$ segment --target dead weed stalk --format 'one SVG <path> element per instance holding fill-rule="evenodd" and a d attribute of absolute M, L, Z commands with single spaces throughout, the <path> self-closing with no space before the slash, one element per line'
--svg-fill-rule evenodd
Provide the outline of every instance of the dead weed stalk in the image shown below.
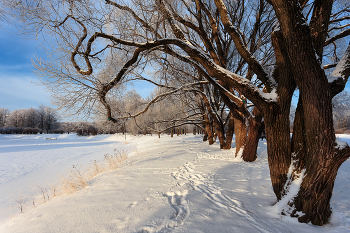
<path fill-rule="evenodd" d="M 123 150 L 119 152 L 116 148 L 113 155 L 107 154 L 104 155 L 104 162 L 98 163 L 95 159 L 85 172 L 82 171 L 82 166 L 72 165 L 72 169 L 67 177 L 61 177 L 59 184 L 48 183 L 48 190 L 42 186 L 37 186 L 39 197 L 42 201 L 38 201 L 35 197 L 31 198 L 32 202 L 32 208 L 36 208 L 39 204 L 48 202 L 50 200 L 50 196 L 54 198 L 59 196 L 71 194 L 85 187 L 90 185 L 90 181 L 99 174 L 108 170 L 114 170 L 122 167 L 128 165 L 132 165 L 132 161 L 128 161 L 127 153 Z M 18 206 L 17 207 L 22 214 L 25 210 L 25 205 L 28 199 L 22 196 L 16 200 Z M 121 174 L 118 171 L 117 174 Z"/>

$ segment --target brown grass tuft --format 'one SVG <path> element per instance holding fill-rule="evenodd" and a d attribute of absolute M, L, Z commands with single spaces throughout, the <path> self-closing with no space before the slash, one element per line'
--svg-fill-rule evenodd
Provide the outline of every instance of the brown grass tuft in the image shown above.
<path fill-rule="evenodd" d="M 127 165 L 132 165 L 133 161 L 128 161 L 127 153 L 123 150 L 119 151 L 115 149 L 113 155 L 108 154 L 104 155 L 104 162 L 100 163 L 94 160 L 87 170 L 83 172 L 81 168 L 83 166 L 72 165 L 72 169 L 67 177 L 61 177 L 58 184 L 49 183 L 47 188 L 40 186 L 37 187 L 38 197 L 30 198 L 31 203 L 27 205 L 34 208 L 41 204 L 46 202 L 53 198 L 63 195 L 71 194 L 85 187 L 90 185 L 90 181 L 99 174 L 108 170 L 115 170 Z M 28 199 L 22 196 L 16 200 L 16 206 L 21 213 L 25 212 L 27 206 L 26 203 Z M 117 174 L 122 174 L 124 171 L 118 171 Z M 11 217 L 13 216 L 11 213 Z"/>

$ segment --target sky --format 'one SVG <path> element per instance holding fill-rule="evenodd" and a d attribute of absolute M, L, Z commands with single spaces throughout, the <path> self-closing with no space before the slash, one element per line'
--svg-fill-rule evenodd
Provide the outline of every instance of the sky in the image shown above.
<path fill-rule="evenodd" d="M 5 26 L 5 30 L 0 30 L 0 83 L 1 81 L 0 90 L 0 108 L 7 108 L 12 111 L 18 109 L 28 108 L 32 107 L 36 108 L 40 105 L 45 105 L 50 106 L 49 93 L 45 91 L 43 86 L 38 85 L 38 79 L 36 79 L 32 71 L 31 59 L 37 54 L 43 53 L 39 49 L 40 41 L 24 39 L 22 36 L 11 33 L 8 31 L 14 31 L 14 28 L 9 26 Z"/>
<path fill-rule="evenodd" d="M 31 59 L 35 56 L 40 56 L 45 53 L 40 46 L 42 42 L 40 40 L 28 39 L 14 33 L 16 31 L 14 27 L 10 25 L 4 25 L 4 30 L 0 30 L 0 108 L 6 108 L 12 111 L 18 109 L 36 108 L 41 105 L 51 106 L 51 107 L 55 108 L 50 101 L 50 93 L 46 91 L 44 86 L 39 84 L 39 81 L 34 74 Z M 127 89 L 134 89 L 145 99 L 153 90 L 154 86 L 146 82 L 135 83 Z M 297 98 L 293 98 L 293 104 L 297 105 Z M 347 84 L 346 89 L 348 92 L 350 89 L 350 84 Z"/>
<path fill-rule="evenodd" d="M 38 79 L 33 72 L 34 68 L 31 61 L 34 56 L 42 56 L 44 52 L 40 45 L 43 43 L 39 40 L 27 39 L 20 35 L 13 33 L 16 29 L 10 25 L 5 25 L 3 30 L 0 29 L 0 102 L 0 108 L 6 108 L 12 111 L 18 109 L 36 108 L 41 105 L 51 106 L 51 107 L 55 108 L 50 101 L 50 93 L 46 91 L 44 86 L 40 84 Z M 153 89 L 153 85 L 142 82 L 143 83 L 135 83 L 127 89 L 135 88 L 142 97 L 146 98 Z"/>

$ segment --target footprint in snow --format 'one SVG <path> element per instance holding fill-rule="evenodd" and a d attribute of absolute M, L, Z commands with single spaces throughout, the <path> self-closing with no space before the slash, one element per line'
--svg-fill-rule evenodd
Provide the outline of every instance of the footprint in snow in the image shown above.
<path fill-rule="evenodd" d="M 169 192 L 165 193 L 167 194 L 163 194 L 163 196 L 168 198 L 168 201 L 170 205 L 175 211 L 174 215 L 167 221 L 162 224 L 159 226 L 148 226 L 143 228 L 140 233 L 156 233 L 154 232 L 161 233 L 166 233 L 171 232 L 174 228 L 179 226 L 183 224 L 186 219 L 189 215 L 190 211 L 189 209 L 188 202 L 185 198 L 188 192 L 187 190 L 183 190 L 185 191 Z"/>

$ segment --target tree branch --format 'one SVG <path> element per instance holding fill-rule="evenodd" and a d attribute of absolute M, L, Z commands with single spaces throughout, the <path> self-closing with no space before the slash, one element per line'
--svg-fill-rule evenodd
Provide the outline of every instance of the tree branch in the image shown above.
<path fill-rule="evenodd" d="M 345 30 L 338 34 L 330 38 L 325 41 L 324 46 L 326 46 L 337 40 L 345 37 L 350 35 L 350 29 L 346 29 L 348 30 Z"/>
<path fill-rule="evenodd" d="M 233 26 L 228 15 L 228 13 L 225 4 L 222 0 L 215 0 L 215 3 L 219 10 L 221 17 L 223 25 L 224 23 L 225 28 L 228 32 L 232 38 L 234 42 L 239 53 L 250 66 L 254 72 L 258 77 L 265 85 L 268 91 L 269 92 L 270 92 L 277 86 L 275 82 L 267 73 L 261 65 L 254 56 L 250 53 L 248 49 L 242 40 L 237 28 Z"/>

